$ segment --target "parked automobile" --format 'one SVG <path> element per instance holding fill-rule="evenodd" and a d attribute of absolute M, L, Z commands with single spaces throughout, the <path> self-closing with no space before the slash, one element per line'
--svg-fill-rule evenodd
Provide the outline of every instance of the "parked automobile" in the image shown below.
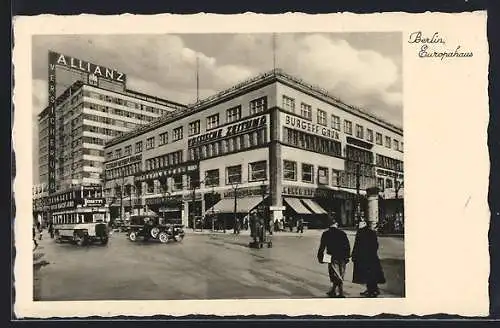
<path fill-rule="evenodd" d="M 145 241 L 152 240 L 158 240 L 163 243 L 167 243 L 171 241 L 179 242 L 183 240 L 185 234 L 184 232 L 183 225 L 177 224 L 170 224 L 162 221 L 164 220 L 158 216 L 142 215 L 137 215 L 130 218 L 130 223 L 128 226 L 128 230 L 127 235 L 129 240 L 134 242 L 141 238 Z"/>

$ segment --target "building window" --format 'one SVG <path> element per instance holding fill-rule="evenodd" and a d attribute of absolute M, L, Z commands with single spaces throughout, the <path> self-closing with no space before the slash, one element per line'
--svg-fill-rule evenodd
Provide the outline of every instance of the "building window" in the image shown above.
<path fill-rule="evenodd" d="M 267 110 L 267 96 L 266 96 L 250 101 L 249 105 L 250 111 L 250 115 L 252 115 Z"/>
<path fill-rule="evenodd" d="M 183 189 L 182 176 L 183 175 L 174 175 L 173 178 L 173 190 L 181 190 Z"/>
<path fill-rule="evenodd" d="M 356 124 L 356 137 L 360 139 L 363 139 L 364 137 L 364 130 L 363 126 L 362 126 L 358 124 Z"/>
<path fill-rule="evenodd" d="M 351 135 L 352 135 L 352 123 L 351 121 L 345 120 L 344 123 L 344 133 Z"/>
<path fill-rule="evenodd" d="M 150 180 L 146 182 L 147 187 L 146 190 L 147 193 L 150 194 L 154 192 L 154 182 L 151 180 Z"/>
<path fill-rule="evenodd" d="M 294 113 L 295 111 L 295 100 L 292 98 L 285 95 L 283 95 L 282 100 L 282 106 L 284 110 Z"/>
<path fill-rule="evenodd" d="M 404 150 L 404 142 L 401 142 L 400 145 L 400 149 L 399 149 L 402 153 Z"/>
<path fill-rule="evenodd" d="M 254 181 L 265 180 L 267 177 L 267 162 L 265 161 L 261 161 L 257 162 L 251 163 L 249 165 L 249 179 L 250 181 Z"/>
<path fill-rule="evenodd" d="M 384 178 L 382 178 L 378 177 L 377 180 L 377 186 L 382 192 L 384 189 Z"/>
<path fill-rule="evenodd" d="M 191 136 L 196 135 L 200 133 L 200 120 L 199 120 L 189 123 L 188 131 L 188 135 Z"/>
<path fill-rule="evenodd" d="M 385 139 L 385 147 L 390 148 L 391 148 L 391 138 L 388 136 L 386 136 Z"/>
<path fill-rule="evenodd" d="M 336 116 L 337 115 L 333 115 L 331 116 L 332 122 L 332 128 L 336 130 L 340 131 L 340 117 Z"/>
<path fill-rule="evenodd" d="M 329 169 L 325 167 L 318 167 L 318 184 L 324 185 L 328 185 L 329 183 Z"/>
<path fill-rule="evenodd" d="M 368 141 L 371 142 L 373 142 L 373 130 L 369 129 L 367 129 L 367 136 L 366 136 Z"/>
<path fill-rule="evenodd" d="M 153 137 L 151 137 L 146 139 L 146 149 L 150 149 L 154 148 L 155 144 L 155 138 Z"/>
<path fill-rule="evenodd" d="M 166 132 L 159 134 L 159 145 L 163 145 L 168 143 L 168 133 Z"/>
<path fill-rule="evenodd" d="M 317 123 L 320 125 L 327 126 L 327 113 L 324 111 L 320 109 L 318 109 L 317 112 Z"/>
<path fill-rule="evenodd" d="M 231 166 L 226 168 L 226 183 L 229 184 L 241 183 L 242 181 L 242 169 L 241 165 L 236 165 L 238 166 Z"/>
<path fill-rule="evenodd" d="M 173 129 L 173 141 L 177 141 L 183 139 L 183 128 L 181 125 L 180 127 Z"/>
<path fill-rule="evenodd" d="M 122 157 L 122 149 L 120 148 L 121 149 L 116 149 L 115 152 L 115 158 L 119 158 Z"/>
<path fill-rule="evenodd" d="M 240 119 L 241 119 L 241 106 L 237 106 L 226 110 L 226 123 L 229 123 L 237 121 Z"/>
<path fill-rule="evenodd" d="M 332 185 L 335 186 L 340 186 L 340 175 L 338 170 L 332 169 Z"/>
<path fill-rule="evenodd" d="M 139 153 L 142 152 L 142 141 L 138 141 L 140 142 L 136 142 L 135 145 L 135 153 Z"/>
<path fill-rule="evenodd" d="M 207 130 L 210 130 L 218 127 L 219 125 L 219 114 L 214 114 L 216 115 L 212 115 L 208 117 L 207 118 Z"/>
<path fill-rule="evenodd" d="M 205 174 L 206 178 L 205 179 L 205 186 L 210 187 L 212 187 L 219 186 L 220 180 L 219 173 L 219 169 L 215 169 L 211 170 L 207 170 Z"/>
<path fill-rule="evenodd" d="M 284 176 L 283 176 L 285 180 L 289 180 L 296 181 L 297 179 L 297 163 L 292 161 L 286 161 L 286 159 L 283 163 L 283 170 Z"/>
<path fill-rule="evenodd" d="M 125 152 L 124 150 L 125 156 L 130 156 L 132 152 L 132 147 L 133 146 L 129 145 L 125 147 Z"/>
<path fill-rule="evenodd" d="M 393 183 L 392 179 L 388 178 L 386 178 L 386 188 L 388 189 L 392 189 L 393 187 Z"/>
<path fill-rule="evenodd" d="M 314 169 L 313 165 L 307 164 L 303 164 L 301 165 L 302 171 L 302 181 L 304 182 L 313 183 Z"/>
<path fill-rule="evenodd" d="M 399 150 L 399 141 L 395 139 L 393 141 L 393 146 L 394 150 L 400 151 Z"/>
<path fill-rule="evenodd" d="M 303 103 L 301 103 L 301 116 L 309 120 L 312 120 L 312 108 L 310 105 Z"/>
<path fill-rule="evenodd" d="M 376 144 L 381 145 L 382 145 L 383 140 L 382 138 L 382 134 L 377 132 L 376 135 Z"/>

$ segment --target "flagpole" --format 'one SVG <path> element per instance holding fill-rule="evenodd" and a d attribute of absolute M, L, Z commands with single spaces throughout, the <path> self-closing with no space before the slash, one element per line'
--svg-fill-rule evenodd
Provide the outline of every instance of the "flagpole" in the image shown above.
<path fill-rule="evenodd" d="M 199 102 L 199 58 L 197 54 L 196 59 L 196 102 Z"/>
<path fill-rule="evenodd" d="M 273 60 L 273 70 L 277 69 L 276 68 L 276 33 L 273 33 L 272 38 L 272 44 Z"/>

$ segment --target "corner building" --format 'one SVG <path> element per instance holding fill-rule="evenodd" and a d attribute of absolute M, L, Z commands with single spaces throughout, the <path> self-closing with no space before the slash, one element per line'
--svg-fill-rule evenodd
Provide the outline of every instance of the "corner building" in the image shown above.
<path fill-rule="evenodd" d="M 105 191 L 108 200 L 115 209 L 114 217 L 123 216 L 144 211 L 153 211 L 166 218 L 177 218 L 190 227 L 198 220 L 207 227 L 218 225 L 229 229 L 251 211 L 260 208 L 265 209 L 272 220 L 292 222 L 301 215 L 311 228 L 324 228 L 327 211 L 335 211 L 341 226 L 352 226 L 355 222 L 355 213 L 358 205 L 366 211 L 366 189 L 374 187 L 379 188 L 381 198 L 403 198 L 403 133 L 402 129 L 343 103 L 327 93 L 279 70 L 273 70 L 242 83 L 186 108 L 172 113 L 150 124 L 116 138 L 106 144 Z"/>

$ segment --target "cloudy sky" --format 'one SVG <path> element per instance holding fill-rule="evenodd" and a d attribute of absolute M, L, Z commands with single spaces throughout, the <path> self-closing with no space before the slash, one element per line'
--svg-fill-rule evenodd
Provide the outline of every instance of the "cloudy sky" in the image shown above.
<path fill-rule="evenodd" d="M 195 57 L 199 57 L 200 99 L 205 98 L 240 81 L 271 69 L 273 65 L 272 34 L 160 34 L 156 35 L 95 35 L 33 36 L 32 62 L 33 68 L 33 117 L 47 105 L 47 54 L 51 50 L 118 70 L 127 74 L 127 88 L 183 103 L 192 103 L 196 100 Z M 311 33 L 305 34 L 276 34 L 276 66 L 312 84 L 320 86 L 345 102 L 362 108 L 394 124 L 402 126 L 402 41 L 400 33 Z M 36 127 L 34 127 L 34 146 L 37 147 Z"/>

